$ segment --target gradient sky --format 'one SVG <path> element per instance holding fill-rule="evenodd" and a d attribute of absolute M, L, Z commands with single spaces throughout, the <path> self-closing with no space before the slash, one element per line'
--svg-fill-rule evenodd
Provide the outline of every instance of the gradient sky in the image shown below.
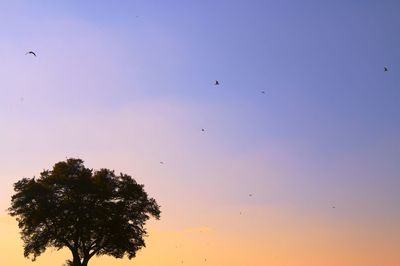
<path fill-rule="evenodd" d="M 12 184 L 23 177 L 31 177 L 67 157 L 80 157 L 91 168 L 105 167 L 134 176 L 161 205 L 161 221 L 150 221 L 147 245 L 133 261 L 98 257 L 90 265 L 171 266 L 175 265 L 250 266 L 400 266 L 400 33 L 400 1 L 299 1 L 295 0 L 255 1 L 204 0 L 200 1 L 0 1 L 0 179 L 0 265 L 60 265 L 71 255 L 66 251 L 48 251 L 34 263 L 24 258 L 16 222 L 5 214 L 12 194 Z M 24 55 L 29 50 L 35 51 L 38 56 Z M 212 85 L 217 78 L 221 86 Z"/>

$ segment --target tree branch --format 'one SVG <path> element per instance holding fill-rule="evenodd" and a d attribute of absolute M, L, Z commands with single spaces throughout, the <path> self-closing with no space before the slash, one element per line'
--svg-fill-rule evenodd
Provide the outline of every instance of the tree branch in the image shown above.
<path fill-rule="evenodd" d="M 89 259 L 93 256 L 104 247 L 99 247 L 95 249 L 90 253 L 87 255 L 89 255 Z"/>

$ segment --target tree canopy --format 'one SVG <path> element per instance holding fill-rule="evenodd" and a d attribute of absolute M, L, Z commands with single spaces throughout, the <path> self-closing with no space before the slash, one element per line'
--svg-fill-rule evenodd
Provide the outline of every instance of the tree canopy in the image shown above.
<path fill-rule="evenodd" d="M 86 266 L 91 258 L 95 255 L 109 255 L 119 259 L 126 255 L 129 259 L 134 258 L 138 250 L 145 246 L 144 237 L 148 235 L 144 224 L 151 217 L 160 219 L 160 207 L 153 198 L 149 198 L 142 185 L 137 183 L 131 176 L 124 174 L 116 175 L 113 170 L 103 169 L 96 171 L 85 167 L 81 159 L 68 159 L 54 165 L 52 170 L 45 170 L 41 173 L 39 178 L 24 178 L 14 184 L 15 193 L 12 197 L 9 215 L 16 216 L 24 244 L 24 256 L 34 260 L 49 247 L 58 249 L 67 248 L 72 252 L 72 260 L 68 260 L 68 264 L 76 266 Z"/>

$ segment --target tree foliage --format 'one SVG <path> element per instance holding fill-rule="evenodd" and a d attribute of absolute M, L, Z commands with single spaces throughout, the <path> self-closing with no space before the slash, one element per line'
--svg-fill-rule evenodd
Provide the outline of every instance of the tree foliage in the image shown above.
<path fill-rule="evenodd" d="M 46 170 L 41 173 L 39 178 L 24 178 L 14 184 L 15 193 L 12 197 L 9 215 L 16 216 L 24 244 L 24 256 L 31 257 L 33 261 L 49 247 L 53 247 L 57 249 L 68 248 L 72 254 L 72 260 L 67 263 L 76 266 L 86 266 L 91 258 L 95 255 L 109 255 L 119 259 L 126 255 L 129 259 L 134 258 L 138 250 L 145 246 L 144 238 L 147 234 L 145 227 L 146 222 L 151 216 L 159 220 L 160 214 L 159 206 L 153 198 L 149 198 L 142 185 L 137 183 L 131 176 L 125 174 L 115 175 L 114 171 L 107 169 L 93 170 L 85 167 L 81 159 L 68 159 L 54 165 L 52 170 Z"/>

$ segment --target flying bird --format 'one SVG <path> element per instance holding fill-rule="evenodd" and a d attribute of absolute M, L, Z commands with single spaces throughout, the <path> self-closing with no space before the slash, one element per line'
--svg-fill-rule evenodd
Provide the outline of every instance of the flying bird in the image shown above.
<path fill-rule="evenodd" d="M 26 55 L 31 54 L 35 56 L 36 58 L 36 54 L 32 51 L 30 51 L 25 54 Z"/>
<path fill-rule="evenodd" d="M 164 162 L 162 161 L 160 161 L 160 164 L 164 164 Z"/>
<path fill-rule="evenodd" d="M 205 132 L 205 129 L 203 128 L 200 130 L 203 132 Z"/>
<path fill-rule="evenodd" d="M 262 94 L 266 94 L 265 93 L 264 89 L 263 91 L 261 91 Z"/>
<path fill-rule="evenodd" d="M 249 197 L 252 197 L 252 194 L 249 194 Z"/>
<path fill-rule="evenodd" d="M 219 85 L 219 82 L 220 81 L 216 80 L 214 85 Z"/>
<path fill-rule="evenodd" d="M 384 72 L 387 72 L 388 70 L 388 68 L 386 67 L 384 67 Z"/>

